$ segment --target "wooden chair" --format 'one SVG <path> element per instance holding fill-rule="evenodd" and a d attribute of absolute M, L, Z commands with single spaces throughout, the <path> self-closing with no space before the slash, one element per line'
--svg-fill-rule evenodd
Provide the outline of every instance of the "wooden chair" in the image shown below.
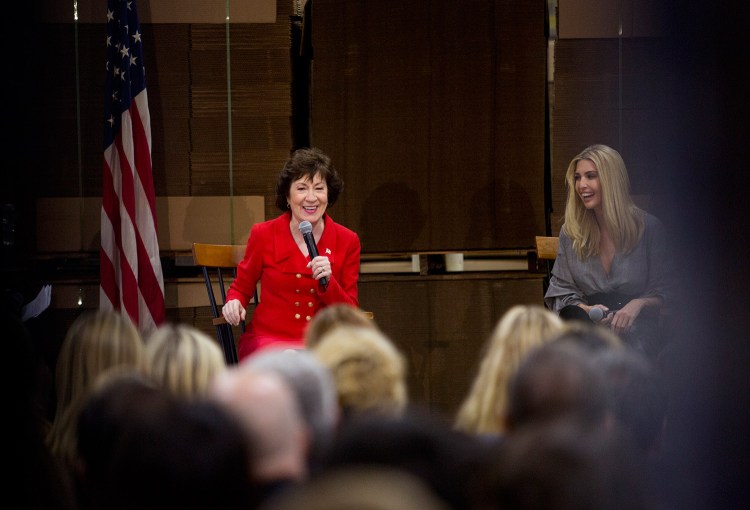
<path fill-rule="evenodd" d="M 543 285 L 545 294 L 547 290 L 551 276 L 552 267 L 557 256 L 558 250 L 559 238 L 554 236 L 535 236 L 535 243 L 537 260 L 545 262 L 546 276 Z"/>
<path fill-rule="evenodd" d="M 555 236 L 535 236 L 535 243 L 538 259 L 545 260 L 554 261 L 557 256 L 559 242 L 559 238 Z"/>
<path fill-rule="evenodd" d="M 218 340 L 224 352 L 227 364 L 237 364 L 238 358 L 232 326 L 221 316 L 221 310 L 226 300 L 226 290 L 236 276 L 237 265 L 242 260 L 245 250 L 245 245 L 221 245 L 215 244 L 193 243 L 192 248 L 194 264 L 202 269 L 212 315 L 212 322 L 216 329 Z M 258 304 L 258 292 L 256 288 L 253 302 Z M 241 323 L 240 327 L 243 333 L 246 325 Z M 215 287 L 218 283 L 219 293 L 217 296 Z"/>

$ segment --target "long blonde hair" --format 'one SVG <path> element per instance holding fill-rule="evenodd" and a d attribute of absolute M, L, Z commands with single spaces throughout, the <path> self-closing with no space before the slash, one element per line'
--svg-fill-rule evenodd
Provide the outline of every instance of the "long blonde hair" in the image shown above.
<path fill-rule="evenodd" d="M 593 210 L 587 210 L 575 190 L 575 172 L 577 163 L 582 160 L 590 160 L 598 171 L 602 196 L 602 209 L 605 225 L 612 238 L 617 252 L 626 254 L 632 251 L 642 236 L 644 228 L 644 212 L 633 203 L 630 193 L 630 182 L 625 164 L 620 154 L 615 150 L 605 145 L 597 144 L 586 148 L 571 160 L 566 173 L 567 199 L 563 228 L 572 241 L 575 252 L 580 260 L 599 254 L 600 231 Z"/>
<path fill-rule="evenodd" d="M 138 370 L 142 369 L 145 359 L 144 349 L 141 337 L 135 325 L 126 317 L 114 311 L 86 312 L 77 318 L 68 330 L 61 346 L 56 365 L 56 413 L 46 441 L 52 452 L 65 462 L 73 462 L 77 458 L 76 447 L 76 430 L 80 409 L 97 378 L 104 372 L 113 367 L 131 367 Z"/>
<path fill-rule="evenodd" d="M 505 430 L 504 417 L 507 406 L 507 384 L 520 363 L 532 349 L 545 343 L 563 329 L 563 322 L 556 314 L 539 305 L 516 305 L 509 309 L 499 320 L 486 345 L 481 362 L 470 391 L 458 411 L 454 424 L 456 429 L 472 434 L 501 434 Z"/>

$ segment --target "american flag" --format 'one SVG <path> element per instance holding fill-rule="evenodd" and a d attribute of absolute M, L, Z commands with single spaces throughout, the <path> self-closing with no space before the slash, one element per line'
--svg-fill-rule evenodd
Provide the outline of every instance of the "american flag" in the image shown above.
<path fill-rule="evenodd" d="M 151 134 L 141 37 L 135 0 L 108 0 L 106 44 L 107 48 L 102 211 L 101 218 L 100 285 L 100 308 L 119 310 L 130 317 L 143 333 L 149 331 L 163 322 L 165 317 L 164 288 L 156 226 L 155 198 L 151 162 Z"/>

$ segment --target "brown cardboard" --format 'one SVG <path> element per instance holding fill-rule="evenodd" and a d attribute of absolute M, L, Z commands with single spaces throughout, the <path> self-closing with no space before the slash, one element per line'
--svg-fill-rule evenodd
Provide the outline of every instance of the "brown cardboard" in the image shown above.
<path fill-rule="evenodd" d="M 159 223 L 158 235 L 160 248 L 171 250 L 190 250 L 193 242 L 220 244 L 246 244 L 251 226 L 264 220 L 264 200 L 262 196 L 239 196 L 230 201 L 230 197 L 164 197 L 160 200 L 157 196 L 157 216 Z M 233 219 L 234 227 L 232 232 L 232 204 L 234 212 Z"/>
<path fill-rule="evenodd" d="M 247 242 L 251 225 L 264 220 L 264 198 L 260 196 L 238 196 L 232 198 L 225 196 L 199 197 L 156 197 L 157 229 L 160 250 L 189 251 L 193 242 L 225 244 L 243 244 Z M 101 198 L 95 197 L 37 198 L 37 250 L 42 253 L 63 252 L 98 251 L 100 244 Z"/>
<path fill-rule="evenodd" d="M 49 306 L 53 309 L 99 309 L 99 287 L 97 283 L 62 283 L 52 283 L 51 302 Z M 209 307 L 205 283 L 202 278 L 189 279 L 185 278 L 165 282 L 165 305 L 166 309 Z M 214 290 L 219 296 L 219 289 L 217 284 Z"/>
<path fill-rule="evenodd" d="M 663 35 L 665 22 L 661 8 L 658 3 L 650 0 L 558 0 L 558 34 L 560 39 L 571 39 L 616 38 L 620 36 L 620 27 L 622 31 L 621 37 L 655 37 Z"/>
<path fill-rule="evenodd" d="M 193 23 L 222 24 L 227 22 L 226 0 L 138 0 L 137 5 L 140 23 Z M 229 0 L 229 22 L 234 23 L 274 23 L 276 19 L 276 0 Z M 39 21 L 57 23 L 74 22 L 73 2 L 62 2 L 58 0 L 43 0 L 38 11 Z M 99 0 L 77 0 L 78 21 L 82 23 L 104 23 L 106 19 L 106 3 Z"/>

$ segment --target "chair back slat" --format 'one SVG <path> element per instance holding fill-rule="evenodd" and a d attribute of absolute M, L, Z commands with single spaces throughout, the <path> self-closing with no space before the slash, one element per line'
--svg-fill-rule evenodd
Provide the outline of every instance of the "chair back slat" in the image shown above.
<path fill-rule="evenodd" d="M 537 258 L 543 260 L 555 260 L 557 256 L 559 239 L 558 237 L 546 236 L 536 236 L 535 240 L 536 244 Z"/>
<path fill-rule="evenodd" d="M 197 266 L 202 266 L 222 268 L 236 268 L 238 264 L 244 257 L 245 245 L 222 245 L 199 243 L 193 243 L 192 247 L 194 262 Z"/>
<path fill-rule="evenodd" d="M 221 317 L 221 309 L 226 301 L 227 284 L 232 282 L 224 278 L 235 278 L 237 266 L 244 256 L 245 245 L 221 245 L 202 243 L 193 243 L 192 247 L 193 257 L 195 265 L 201 268 L 205 283 L 212 316 L 212 323 L 216 327 L 217 339 L 224 352 L 227 364 L 236 364 L 238 359 L 232 326 Z M 220 295 L 220 300 L 216 297 L 214 283 L 218 283 Z M 245 332 L 245 325 L 243 322 L 240 326 L 241 331 Z M 254 301 L 257 305 L 257 288 Z"/>

